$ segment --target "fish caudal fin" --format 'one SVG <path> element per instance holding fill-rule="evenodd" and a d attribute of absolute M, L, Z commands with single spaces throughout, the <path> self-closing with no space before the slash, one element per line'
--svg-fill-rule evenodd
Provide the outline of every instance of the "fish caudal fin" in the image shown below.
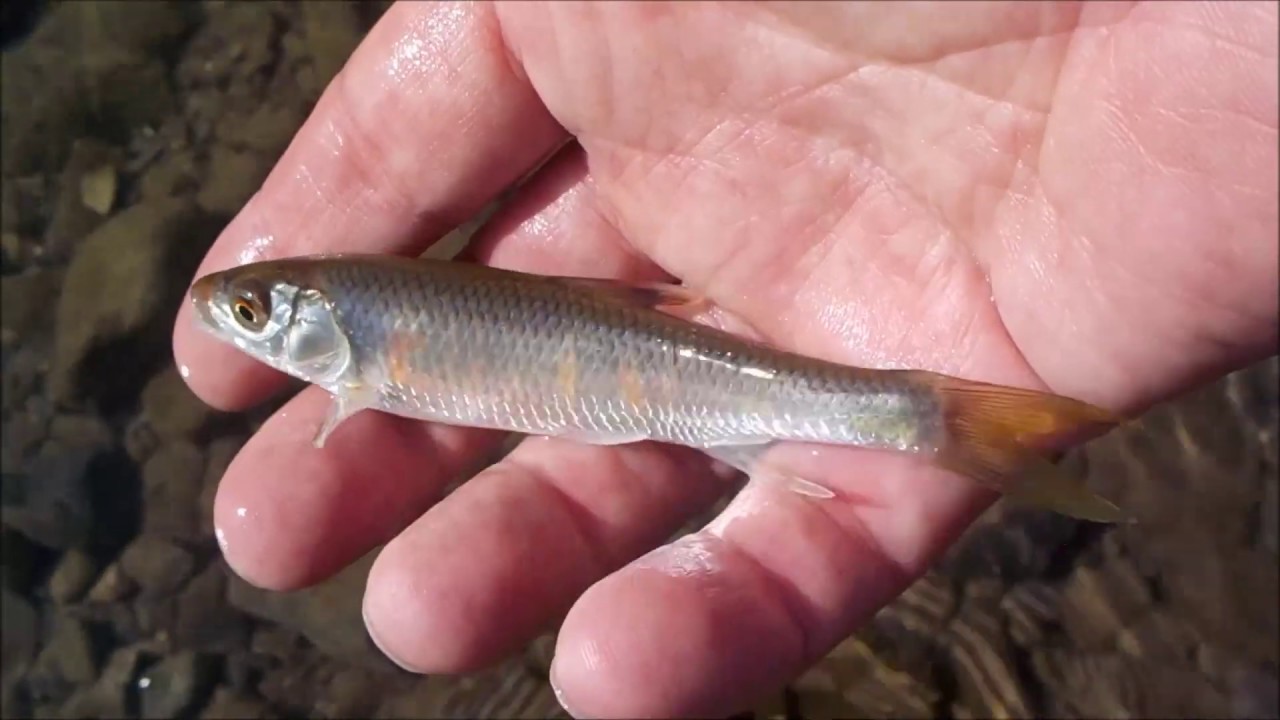
<path fill-rule="evenodd" d="M 927 381 L 939 394 L 947 437 L 937 456 L 938 464 L 1008 495 L 1011 499 L 1093 522 L 1123 522 L 1131 519 L 1114 504 L 1089 490 L 1081 480 L 1070 476 L 1049 459 L 1076 444 L 1111 430 L 1122 419 L 1094 405 L 1048 393 L 989 384 L 931 374 Z"/>

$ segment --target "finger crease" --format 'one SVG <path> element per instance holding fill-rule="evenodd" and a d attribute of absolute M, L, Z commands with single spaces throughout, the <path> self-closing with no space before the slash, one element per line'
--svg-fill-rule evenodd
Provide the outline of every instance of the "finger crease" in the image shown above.
<path fill-rule="evenodd" d="M 813 657 L 820 646 L 817 641 L 821 633 L 817 619 L 818 613 L 812 603 L 808 601 L 803 591 L 792 581 L 783 574 L 775 571 L 764 563 L 746 548 L 727 539 L 722 540 L 730 551 L 740 556 L 763 581 L 771 600 L 780 607 L 789 624 L 792 625 L 800 642 L 800 660 L 805 661 Z"/>
<path fill-rule="evenodd" d="M 558 485 L 543 468 L 516 458 L 509 456 L 504 462 L 510 463 L 516 470 L 524 473 L 552 499 L 562 509 L 579 545 L 589 559 L 591 576 L 596 577 L 602 576 L 621 566 L 613 549 L 593 527 L 590 519 L 594 514 L 590 508 Z"/>

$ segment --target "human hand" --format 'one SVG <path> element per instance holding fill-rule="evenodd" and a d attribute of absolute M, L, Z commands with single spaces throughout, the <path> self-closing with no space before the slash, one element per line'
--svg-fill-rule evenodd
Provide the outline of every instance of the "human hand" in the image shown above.
<path fill-rule="evenodd" d="M 416 254 L 529 169 L 571 133 L 582 145 L 556 156 L 477 237 L 467 259 L 534 272 L 653 279 L 678 278 L 779 345 L 853 365 L 922 367 L 969 378 L 1051 390 L 1127 412 L 1272 351 L 1277 337 L 1277 48 L 1274 4 L 1023 4 L 930 8 L 892 4 L 450 4 L 393 6 L 336 79 L 264 186 L 218 240 L 199 274 L 254 260 L 338 250 Z M 320 581 L 386 541 L 369 577 L 364 606 L 370 634 L 397 661 L 420 672 L 469 671 L 510 653 L 564 615 L 552 674 L 563 701 L 575 714 L 637 716 L 730 713 L 801 672 L 905 588 L 992 499 L 970 482 L 906 459 L 817 457 L 813 477 L 861 499 L 817 501 L 753 485 L 709 528 L 644 555 L 726 487 L 699 454 L 649 444 L 608 448 L 534 439 L 442 501 L 443 485 L 502 440 L 501 435 L 365 413 L 348 420 L 321 451 L 310 444 L 329 399 L 309 387 L 263 425 L 230 467 L 219 489 L 214 519 L 230 567 L 258 586 L 288 590 Z M 175 354 L 195 392 L 214 406 L 242 409 L 282 387 L 283 377 L 196 331 L 184 306 L 175 333 Z"/>

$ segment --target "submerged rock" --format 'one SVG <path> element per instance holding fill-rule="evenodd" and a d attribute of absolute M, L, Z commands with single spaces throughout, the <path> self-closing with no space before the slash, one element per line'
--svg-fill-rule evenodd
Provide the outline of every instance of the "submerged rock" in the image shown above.
<path fill-rule="evenodd" d="M 361 607 L 365 581 L 374 556 L 372 553 L 325 582 L 308 589 L 286 593 L 271 592 L 257 588 L 235 576 L 231 576 L 229 598 L 232 605 L 256 617 L 273 621 L 302 633 L 323 652 L 330 656 L 377 670 L 393 671 L 395 667 L 373 644 L 364 625 Z"/>
<path fill-rule="evenodd" d="M 77 684 L 91 683 L 98 675 L 98 659 L 89 628 L 78 619 L 64 616 L 59 619 L 52 635 L 37 659 L 31 674 L 37 683 L 65 681 Z"/>
<path fill-rule="evenodd" d="M 63 706 L 61 715 L 69 717 L 122 717 L 134 715 L 130 708 L 137 705 L 135 680 L 139 666 L 152 646 L 139 644 L 117 649 L 107 660 L 100 675 L 94 683 L 82 689 Z"/>
<path fill-rule="evenodd" d="M 97 577 L 99 567 L 94 558 L 87 553 L 73 548 L 65 553 L 59 562 L 49 580 L 49 595 L 56 603 L 63 604 L 75 602 L 85 595 Z"/>
<path fill-rule="evenodd" d="M 144 597 L 157 597 L 171 594 L 183 585 L 195 570 L 195 558 L 186 550 L 161 538 L 150 535 L 142 535 L 127 547 L 121 557 L 120 564 L 124 573 L 138 583 Z"/>
<path fill-rule="evenodd" d="M 164 357 L 173 317 L 196 264 L 216 231 L 193 203 L 180 200 L 146 201 L 114 216 L 86 238 L 70 264 L 57 309 L 57 328 L 51 386 L 56 400 L 67 405 L 86 399 L 108 405 L 136 397 L 152 370 Z"/>
<path fill-rule="evenodd" d="M 94 448 L 67 446 L 48 442 L 22 475 L 5 480 L 4 489 L 4 503 L 0 511 L 0 518 L 6 526 L 18 530 L 32 540 L 47 547 L 61 549 L 87 546 L 90 540 L 93 518 L 93 510 L 88 476 L 89 468 L 98 452 Z"/>
<path fill-rule="evenodd" d="M 208 696 L 216 680 L 217 665 L 209 658 L 187 650 L 168 657 L 142 673 L 137 682 L 141 718 L 170 718 L 188 715 L 199 707 Z"/>
<path fill-rule="evenodd" d="M 100 604 L 112 603 L 125 598 L 137 588 L 137 584 L 123 570 L 118 562 L 108 566 L 90 589 L 86 598 L 88 602 Z"/>
<path fill-rule="evenodd" d="M 97 167 L 83 176 L 80 181 L 80 198 L 83 205 L 99 215 L 104 216 L 108 215 L 116 202 L 119 180 L 117 170 L 113 165 L 108 164 Z"/>
<path fill-rule="evenodd" d="M 143 415 L 156 436 L 163 439 L 189 438 L 195 436 L 207 426 L 214 413 L 213 409 L 202 401 L 191 391 L 174 366 L 169 365 L 149 381 L 142 392 L 141 398 Z"/>
<path fill-rule="evenodd" d="M 0 327 L 7 333 L 12 333 L 16 340 L 30 342 L 33 334 L 51 334 L 59 290 L 63 279 L 63 271 L 56 269 L 38 269 L 25 273 L 0 277 Z"/>
<path fill-rule="evenodd" d="M 15 676 L 24 672 L 33 659 L 38 639 L 39 624 L 36 610 L 26 598 L 6 588 L 0 588 L 0 660 L 0 671 L 6 683 Z"/>
<path fill-rule="evenodd" d="M 199 651 L 228 653 L 246 649 L 249 643 L 250 623 L 246 616 L 228 604 L 227 593 L 228 583 L 227 579 L 228 571 L 224 563 L 218 561 L 211 564 L 190 582 L 178 598 L 172 637 L 175 647 Z"/>
<path fill-rule="evenodd" d="M 316 84 L 308 90 L 315 92 L 327 85 L 347 61 L 351 54 L 362 38 L 362 29 L 356 3 L 340 2 L 307 4 L 302 6 L 302 33 L 312 62 L 313 74 L 309 79 Z"/>
<path fill-rule="evenodd" d="M 70 155 L 59 177 L 57 196 L 49 226 L 45 234 L 45 248 L 51 257 L 62 259 L 69 257 L 76 244 L 103 222 L 105 213 L 91 208 L 84 201 L 83 186 L 96 173 L 101 173 L 105 168 L 114 182 L 114 167 L 123 161 L 123 155 L 119 149 L 90 138 L 80 138 L 73 143 Z M 114 187 L 113 183 L 107 205 L 114 200 Z M 100 194 L 105 190 L 97 187 L 94 191 Z"/>
<path fill-rule="evenodd" d="M 215 691 L 201 715 L 202 718 L 209 720 L 222 720 L 226 718 L 237 718 L 241 720 L 255 720 L 272 717 L 266 704 L 262 700 L 238 694 L 230 688 L 220 687 Z"/>
<path fill-rule="evenodd" d="M 98 416 L 87 414 L 59 414 L 52 419 L 49 426 L 49 433 L 51 438 L 67 445 L 95 448 L 105 448 L 113 442 L 114 437 L 110 427 Z"/>
<path fill-rule="evenodd" d="M 189 441 L 178 440 L 164 445 L 149 457 L 142 469 L 144 491 L 143 525 L 145 531 L 168 538 L 197 542 L 210 539 L 202 536 L 198 514 L 204 467 L 204 457 L 200 449 Z"/>
<path fill-rule="evenodd" d="M 219 146 L 210 153 L 207 178 L 197 196 L 198 203 L 210 213 L 230 216 L 239 211 L 264 181 L 271 167 L 270 160 L 256 152 L 233 150 Z"/>

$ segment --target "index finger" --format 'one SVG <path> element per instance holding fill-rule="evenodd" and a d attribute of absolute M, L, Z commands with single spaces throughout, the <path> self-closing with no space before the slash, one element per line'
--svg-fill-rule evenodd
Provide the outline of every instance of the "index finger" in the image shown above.
<path fill-rule="evenodd" d="M 497 21 L 489 5 L 398 3 L 388 10 L 329 86 L 259 191 L 216 240 L 196 276 L 249 262 L 321 252 L 380 252 L 416 255 L 453 227 L 479 211 L 488 200 L 532 169 L 566 137 L 507 54 Z M 194 392 L 212 406 L 230 410 L 249 406 L 283 386 L 284 377 L 195 328 L 189 303 L 182 304 L 174 332 L 174 358 Z"/>

